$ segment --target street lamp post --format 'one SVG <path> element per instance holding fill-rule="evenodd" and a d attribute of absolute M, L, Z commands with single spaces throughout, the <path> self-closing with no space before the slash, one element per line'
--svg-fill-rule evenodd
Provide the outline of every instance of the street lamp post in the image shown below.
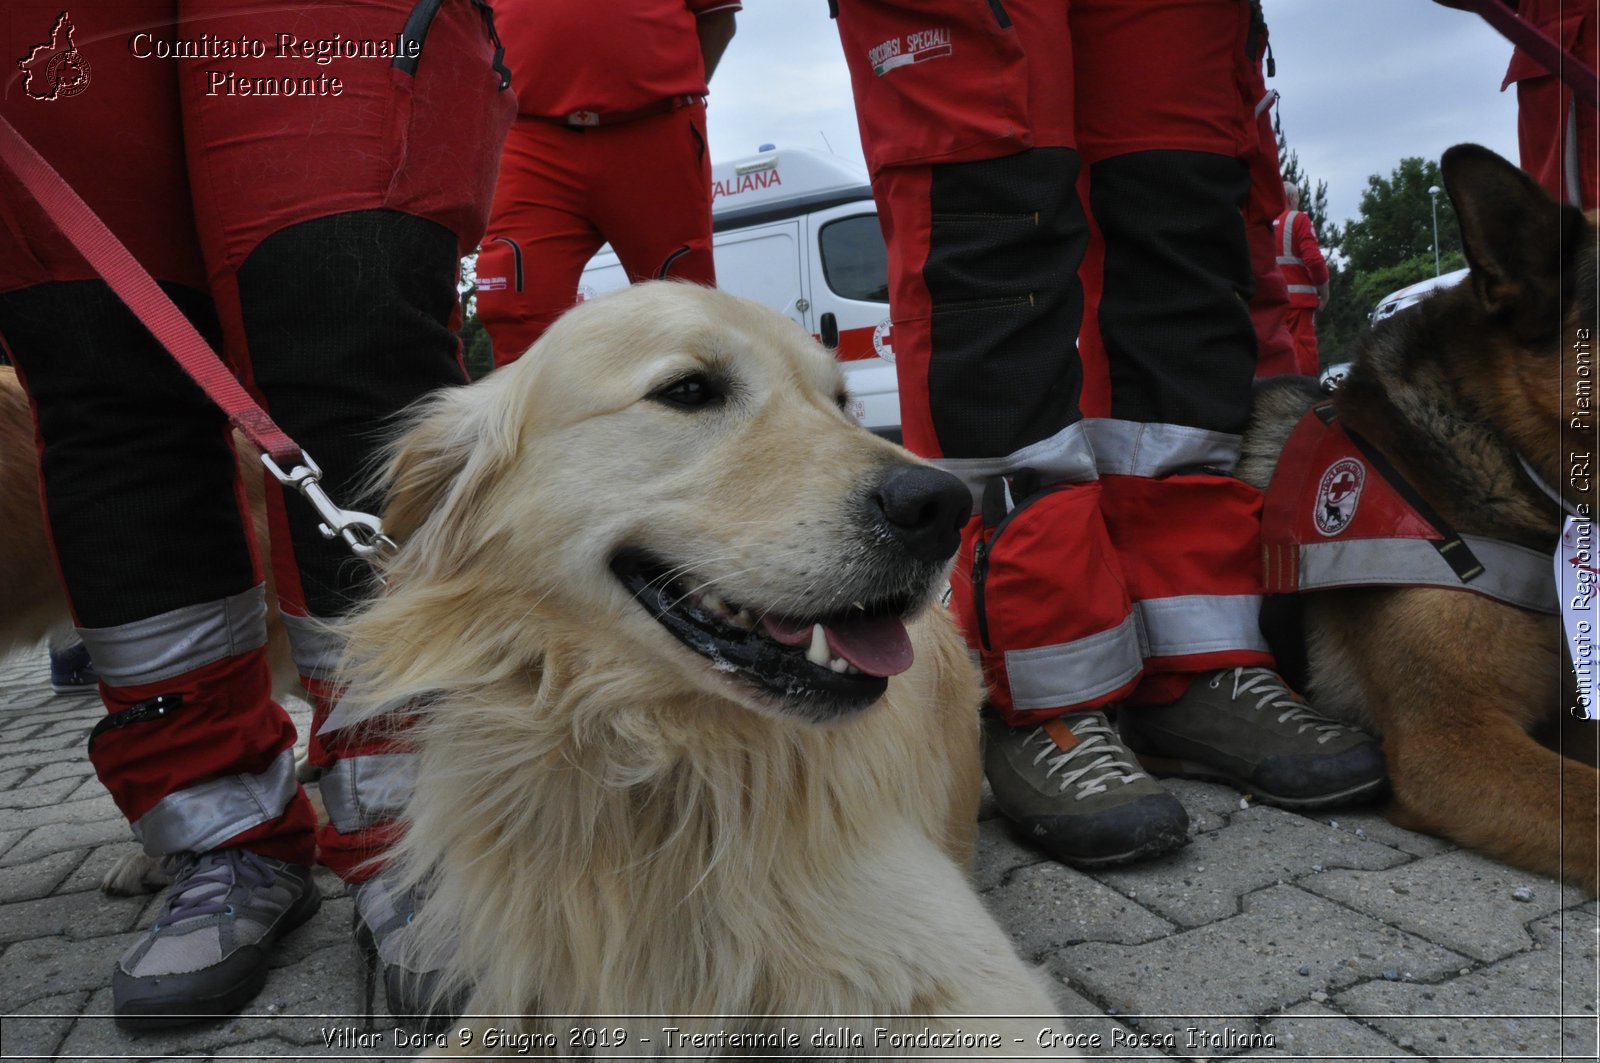
<path fill-rule="evenodd" d="M 1436 278 L 1441 274 L 1439 237 L 1437 215 L 1437 198 L 1442 189 L 1435 184 L 1428 189 L 1432 204 L 1433 244 L 1435 254 Z"/>

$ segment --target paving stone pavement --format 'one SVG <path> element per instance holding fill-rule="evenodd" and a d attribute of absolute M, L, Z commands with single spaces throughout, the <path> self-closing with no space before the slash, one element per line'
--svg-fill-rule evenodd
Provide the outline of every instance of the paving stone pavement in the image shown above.
<path fill-rule="evenodd" d="M 1170 781 L 1192 817 L 1192 844 L 1155 862 L 1088 874 L 1064 867 L 1016 841 L 986 804 L 975 884 L 1022 954 L 1049 972 L 1069 1029 L 1087 1056 L 1123 1059 L 1596 1060 L 1600 977 L 1600 906 L 1553 880 L 1512 870 L 1433 838 L 1397 829 L 1370 807 L 1306 817 L 1251 803 L 1224 786 Z M 348 938 L 352 901 L 335 877 L 317 872 L 326 899 L 317 918 L 286 940 L 264 991 L 241 1017 L 169 1033 L 128 1036 L 110 1021 L 109 973 L 116 958 L 156 914 L 155 897 L 107 898 L 97 888 L 104 871 L 136 846 L 85 757 L 86 735 L 101 711 L 95 698 L 52 696 L 43 653 L 0 660 L 0 1056 L 9 1059 L 114 1059 L 404 1058 L 392 1021 L 363 1026 L 359 963 Z M 530 1058 L 510 1046 L 497 1058 Z M 302 728 L 309 710 L 290 705 Z"/>

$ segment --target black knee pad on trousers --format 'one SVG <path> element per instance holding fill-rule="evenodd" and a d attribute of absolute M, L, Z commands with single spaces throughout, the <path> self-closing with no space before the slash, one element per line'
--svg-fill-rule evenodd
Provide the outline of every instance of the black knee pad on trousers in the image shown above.
<path fill-rule="evenodd" d="M 255 583 L 243 522 L 234 495 L 235 464 L 225 416 L 102 281 L 53 282 L 0 295 L 0 331 L 13 353 L 36 406 L 44 448 L 41 460 L 53 544 L 80 624 L 107 627 L 238 594 Z M 210 299 L 190 289 L 166 284 L 162 287 L 214 348 L 220 349 L 218 323 Z"/>
<path fill-rule="evenodd" d="M 1093 164 L 1090 175 L 1091 207 L 1105 243 L 1104 284 L 1097 320 L 1109 365 L 1113 418 L 1182 425 L 1239 434 L 1247 421 L 1258 346 L 1247 303 L 1255 288 L 1242 212 L 1250 187 L 1247 167 L 1232 157 L 1189 151 L 1149 151 L 1118 156 Z"/>
<path fill-rule="evenodd" d="M 1084 305 L 1078 271 L 1087 243 L 1087 226 L 1075 187 L 1080 167 L 1077 152 L 1064 148 L 1039 148 L 1002 158 L 932 167 L 929 197 L 931 221 L 929 253 L 922 273 L 932 304 L 929 386 L 931 416 L 946 457 L 1003 455 L 1051 435 L 1077 418 L 1083 376 L 1075 347 Z"/>
<path fill-rule="evenodd" d="M 272 416 L 324 470 L 324 486 L 339 504 L 354 508 L 374 450 L 393 428 L 393 415 L 433 389 L 466 382 L 449 322 L 456 305 L 457 239 L 447 228 L 425 219 L 382 209 L 341 214 L 292 225 L 263 240 L 238 270 L 241 311 L 254 378 L 266 399 Z M 297 496 L 285 503 L 307 608 L 317 616 L 339 616 L 363 595 L 370 574 L 342 541 L 323 538 L 312 508 Z"/>

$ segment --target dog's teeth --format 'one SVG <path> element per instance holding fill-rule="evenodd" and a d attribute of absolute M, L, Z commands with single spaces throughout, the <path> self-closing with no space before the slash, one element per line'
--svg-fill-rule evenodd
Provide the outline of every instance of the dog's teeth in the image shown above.
<path fill-rule="evenodd" d="M 700 605 L 708 612 L 717 617 L 724 617 L 728 615 L 729 611 L 724 601 L 715 592 L 706 592 L 700 599 Z"/>
<path fill-rule="evenodd" d="M 830 657 L 823 626 L 819 623 L 813 625 L 810 644 L 807 650 L 806 657 L 810 662 L 823 667 L 828 666 Z"/>
<path fill-rule="evenodd" d="M 848 662 L 841 658 L 833 658 L 828 663 L 828 667 L 832 672 L 842 674 L 847 672 L 851 667 Z"/>
<path fill-rule="evenodd" d="M 753 613 L 748 608 L 741 608 L 731 619 L 731 623 L 735 626 L 745 630 L 751 630 L 755 627 L 757 622 Z"/>
<path fill-rule="evenodd" d="M 856 666 L 846 663 L 845 674 L 858 675 L 863 674 Z"/>

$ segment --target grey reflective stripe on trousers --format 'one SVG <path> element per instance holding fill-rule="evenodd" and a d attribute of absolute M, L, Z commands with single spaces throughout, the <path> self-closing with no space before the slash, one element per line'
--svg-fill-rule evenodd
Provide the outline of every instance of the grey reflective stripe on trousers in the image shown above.
<path fill-rule="evenodd" d="M 413 790 L 415 777 L 415 754 L 404 753 L 360 755 L 338 760 L 325 772 L 320 781 L 321 794 L 330 822 L 339 833 L 349 834 L 382 821 L 395 818 L 404 810 Z"/>
<path fill-rule="evenodd" d="M 1463 583 L 1429 540 L 1415 539 L 1374 539 L 1305 544 L 1300 547 L 1299 590 L 1306 591 L 1351 586 L 1429 586 L 1474 591 L 1521 608 L 1551 614 L 1560 612 L 1551 555 L 1497 540 L 1462 534 L 1461 538 L 1485 568 L 1483 572 L 1469 583 Z"/>
<path fill-rule="evenodd" d="M 238 774 L 212 780 L 169 794 L 131 825 L 134 833 L 149 855 L 162 856 L 182 852 L 209 852 L 242 832 L 280 817 L 297 791 L 293 749 L 283 749 L 266 770 L 258 775 Z"/>
<path fill-rule="evenodd" d="M 1150 657 L 1174 657 L 1231 650 L 1269 652 L 1259 628 L 1260 595 L 1193 595 L 1137 601 L 1128 617 L 1116 627 L 1063 644 L 1005 651 L 1005 668 L 1013 706 L 1018 711 L 1071 707 L 1108 695 L 1136 678 Z"/>
<path fill-rule="evenodd" d="M 100 676 L 112 687 L 140 686 L 165 681 L 217 661 L 258 649 L 266 643 L 266 611 L 264 586 L 258 585 L 225 599 L 188 606 L 114 627 L 78 629 Z"/>
<path fill-rule="evenodd" d="M 1181 471 L 1204 467 L 1230 474 L 1238 462 L 1242 436 L 1175 424 L 1147 423 L 1105 418 L 1094 418 L 1083 421 L 1099 474 L 1159 478 Z"/>
<path fill-rule="evenodd" d="M 301 616 L 283 613 L 281 618 L 289 637 L 291 652 L 297 671 L 303 677 L 330 681 L 334 677 L 346 642 L 329 622 L 315 617 Z"/>
<path fill-rule="evenodd" d="M 1085 433 L 1084 422 L 1079 420 L 1048 438 L 1029 445 L 1003 457 L 987 458 L 938 458 L 932 463 L 963 480 L 972 496 L 972 513 L 979 513 L 986 482 L 994 476 L 1011 474 L 1025 468 L 1038 471 L 1044 483 L 1069 482 L 1087 482 L 1096 479 L 1094 456 Z"/>

